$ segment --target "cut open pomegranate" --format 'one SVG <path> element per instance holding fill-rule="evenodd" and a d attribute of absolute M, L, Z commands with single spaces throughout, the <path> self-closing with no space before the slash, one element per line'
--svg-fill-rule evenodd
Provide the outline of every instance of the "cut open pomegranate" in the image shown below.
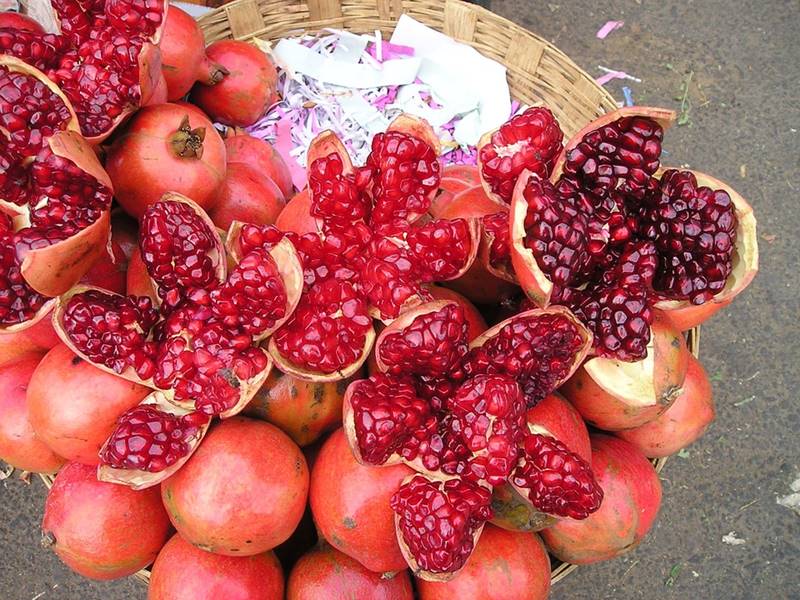
<path fill-rule="evenodd" d="M 18 331 L 35 323 L 53 307 L 49 298 L 65 292 L 85 274 L 101 255 L 109 241 L 110 221 L 111 183 L 91 148 L 77 132 L 78 126 L 73 109 L 64 94 L 41 72 L 12 57 L 0 55 L 0 224 L 0 327 L 6 331 Z"/>
<path fill-rule="evenodd" d="M 61 31 L 60 35 L 0 28 L 0 53 L 13 55 L 45 72 L 63 91 L 75 108 L 83 135 L 94 144 L 102 141 L 130 114 L 148 102 L 160 78 L 161 60 L 158 44 L 165 19 L 168 4 L 162 0 L 109 0 L 105 2 L 81 2 L 77 0 L 54 0 L 51 4 Z"/>
<path fill-rule="evenodd" d="M 140 404 L 121 415 L 113 432 L 100 451 L 100 464 L 98 468 L 98 480 L 126 485 L 138 490 L 155 486 L 175 472 L 186 462 L 202 440 L 212 419 L 204 413 L 182 410 L 166 399 L 162 393 L 155 391 Z"/>
<path fill-rule="evenodd" d="M 464 565 L 475 547 L 485 524 L 491 517 L 491 490 L 476 484 L 458 479 L 441 480 L 428 478 L 417 474 L 406 479 L 391 500 L 391 505 L 396 514 L 395 520 L 398 540 L 402 552 L 415 576 L 431 581 L 445 581 L 452 578 Z"/>

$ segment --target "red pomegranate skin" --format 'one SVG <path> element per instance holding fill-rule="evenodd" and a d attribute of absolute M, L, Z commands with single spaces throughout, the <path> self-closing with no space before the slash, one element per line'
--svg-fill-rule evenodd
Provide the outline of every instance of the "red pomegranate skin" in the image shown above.
<path fill-rule="evenodd" d="M 277 218 L 275 224 L 281 231 L 292 232 L 301 235 L 308 233 L 314 233 L 318 231 L 318 226 L 315 219 L 310 215 L 311 201 L 307 188 L 292 197 Z"/>
<path fill-rule="evenodd" d="M 44 543 L 52 543 L 52 548 L 64 563 L 79 574 L 93 579 L 108 580 L 131 575 L 153 562 L 170 535 L 170 523 L 162 504 L 157 488 L 135 491 L 125 486 L 97 481 L 95 467 L 70 462 L 59 472 L 46 500 L 42 527 Z"/>
<path fill-rule="evenodd" d="M 35 433 L 29 421 L 26 394 L 29 381 L 42 356 L 38 354 L 31 354 L 14 363 L 0 368 L 0 416 L 0 459 L 21 470 L 39 473 L 54 473 L 65 463 L 64 459 L 54 453 Z"/>
<path fill-rule="evenodd" d="M 585 423 L 577 410 L 557 392 L 548 396 L 527 412 L 527 419 L 529 426 L 533 426 L 536 433 L 548 434 L 565 444 L 569 450 L 576 453 L 587 461 L 591 466 L 591 445 L 588 431 Z"/>
<path fill-rule="evenodd" d="M 139 220 L 149 205 L 159 200 L 166 191 L 177 192 L 190 198 L 206 210 L 211 207 L 218 194 L 226 173 L 226 155 L 224 143 L 212 124 L 199 109 L 185 105 L 166 103 L 143 108 L 134 117 L 123 134 L 119 136 L 108 152 L 105 166 L 113 184 L 117 201 L 128 214 Z M 188 116 L 190 130 L 203 129 L 202 156 L 180 156 L 170 142 L 175 138 L 183 120 Z"/>
<path fill-rule="evenodd" d="M 544 600 L 548 597 L 550 586 L 550 560 L 539 536 L 534 533 L 509 531 L 487 524 L 472 554 L 463 569 L 452 580 L 445 582 L 431 582 L 418 579 L 417 584 L 420 600 Z"/>
<path fill-rule="evenodd" d="M 33 354 L 44 355 L 48 350 L 61 342 L 52 326 L 51 311 L 33 325 L 21 331 L 0 333 L 0 367 L 14 363 Z"/>
<path fill-rule="evenodd" d="M 193 89 L 190 100 L 199 106 L 215 121 L 232 126 L 246 127 L 256 122 L 277 99 L 277 71 L 269 58 L 254 45 L 247 42 L 235 40 L 221 40 L 206 47 L 206 54 L 209 60 L 227 69 L 228 73 L 220 82 L 212 86 L 197 84 Z"/>
<path fill-rule="evenodd" d="M 99 464 L 99 450 L 112 433 L 119 415 L 139 404 L 150 391 L 147 387 L 133 383 L 99 369 L 75 354 L 63 344 L 58 344 L 45 355 L 34 372 L 28 385 L 27 396 L 30 421 L 38 437 L 59 455 L 68 460 L 90 465 Z"/>
<path fill-rule="evenodd" d="M 393 512 L 389 504 L 390 497 L 396 492 L 404 478 L 411 474 L 412 470 L 404 465 L 396 465 L 388 467 L 373 467 L 360 465 L 354 458 L 346 440 L 343 430 L 339 429 L 332 434 L 323 446 L 316 460 L 311 479 L 310 504 L 319 532 L 333 547 L 355 559 L 371 571 L 379 573 L 400 571 L 407 567 L 396 538 Z"/>
<path fill-rule="evenodd" d="M 282 600 L 284 592 L 284 580 L 280 563 L 272 552 L 245 557 L 225 556 L 204 551 L 183 540 L 177 533 L 168 541 L 159 554 L 153 566 L 148 591 L 148 600 Z"/>
<path fill-rule="evenodd" d="M 112 240 L 110 244 L 111 253 L 104 251 L 98 259 L 81 279 L 80 283 L 102 288 L 120 294 L 125 294 L 126 286 L 126 274 L 128 261 L 120 245 Z"/>
<path fill-rule="evenodd" d="M 233 221 L 262 225 L 272 225 L 286 204 L 283 193 L 270 178 L 249 165 L 237 163 L 227 165 L 226 176 L 213 207 L 209 214 L 216 226 L 226 231 Z"/>
<path fill-rule="evenodd" d="M 613 558 L 631 550 L 638 545 L 652 526 L 659 510 L 661 498 L 661 484 L 653 466 L 635 446 L 623 440 L 607 435 L 592 435 L 592 468 L 596 479 L 605 493 L 599 510 L 582 521 L 565 519 L 542 531 L 542 536 L 549 551 L 562 561 L 578 564 L 588 564 Z"/>
<path fill-rule="evenodd" d="M 142 259 L 140 250 L 137 248 L 133 253 L 131 257 L 126 275 L 126 292 L 128 295 L 147 296 L 151 298 L 154 302 L 158 302 L 158 296 L 154 288 L 153 283 L 147 271 L 147 269 Z"/>
<path fill-rule="evenodd" d="M 9 12 L 0 12 L 0 28 L 10 28 L 39 33 L 45 33 L 44 29 L 37 21 L 30 17 L 18 13 L 7 11 Z"/>
<path fill-rule="evenodd" d="M 309 474 L 305 459 L 299 448 L 287 435 L 271 424 L 243 417 L 233 417 L 222 422 L 211 429 L 198 449 L 180 470 L 162 483 L 162 499 L 175 528 L 186 540 L 204 550 L 230 556 L 251 556 L 268 551 L 288 539 L 301 520 L 308 494 Z"/>
<path fill-rule="evenodd" d="M 321 547 L 315 548 L 303 556 L 294 567 L 287 581 L 287 591 L 286 600 L 317 600 L 343 598 L 381 600 L 412 600 L 414 596 L 408 571 L 404 570 L 387 578 L 367 569 L 357 561 L 343 553 L 325 544 Z"/>
<path fill-rule="evenodd" d="M 225 139 L 228 165 L 237 164 L 246 164 L 272 179 L 287 199 L 292 196 L 294 188 L 290 170 L 280 153 L 269 142 L 250 136 L 242 131 Z"/>

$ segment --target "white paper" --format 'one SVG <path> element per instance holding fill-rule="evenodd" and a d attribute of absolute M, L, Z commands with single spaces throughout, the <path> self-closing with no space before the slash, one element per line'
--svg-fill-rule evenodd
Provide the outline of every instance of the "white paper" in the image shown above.
<path fill-rule="evenodd" d="M 385 61 L 379 70 L 369 65 L 344 63 L 331 57 L 321 55 L 292 39 L 281 39 L 274 49 L 274 57 L 293 72 L 298 72 L 323 82 L 334 85 L 353 88 L 368 88 L 408 84 L 415 80 L 421 64 L 420 58 L 408 58 Z"/>
<path fill-rule="evenodd" d="M 416 57 L 421 58 L 422 62 L 418 77 L 422 81 L 430 85 L 435 94 L 441 97 L 447 108 L 458 114 L 469 115 L 468 123 L 462 125 L 457 139 L 460 143 L 475 145 L 483 133 L 497 128 L 508 119 L 511 109 L 511 99 L 506 77 L 506 69 L 502 64 L 483 56 L 472 47 L 455 41 L 442 33 L 428 27 L 406 15 L 401 15 L 391 39 L 392 43 L 414 47 Z"/>
<path fill-rule="evenodd" d="M 355 121 L 373 135 L 385 131 L 389 125 L 389 120 L 363 97 L 355 90 L 352 94 L 342 95 L 338 97 L 339 104 L 345 115 Z"/>
<path fill-rule="evenodd" d="M 343 30 L 327 29 L 326 31 L 339 35 L 339 41 L 332 54 L 334 58 L 342 62 L 354 64 L 359 62 L 361 57 L 367 46 L 368 40 L 363 36 L 357 35 Z"/>

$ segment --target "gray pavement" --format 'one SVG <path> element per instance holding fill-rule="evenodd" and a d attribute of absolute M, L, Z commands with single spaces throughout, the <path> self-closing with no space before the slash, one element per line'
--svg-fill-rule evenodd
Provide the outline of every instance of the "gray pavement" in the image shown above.
<path fill-rule="evenodd" d="M 800 477 L 800 414 L 797 340 L 800 336 L 798 294 L 800 187 L 800 52 L 800 3 L 794 0 L 756 2 L 711 0 L 552 1 L 496 0 L 481 3 L 549 39 L 595 76 L 597 64 L 625 70 L 644 80 L 630 85 L 636 103 L 677 107 L 682 84 L 691 72 L 689 124 L 668 132 L 666 164 L 687 166 L 711 173 L 735 186 L 754 206 L 759 223 L 762 271 L 747 292 L 702 329 L 701 358 L 712 378 L 719 417 L 707 435 L 682 457 L 673 458 L 663 471 L 664 501 L 656 528 L 638 549 L 619 560 L 583 568 L 553 588 L 554 600 L 613 599 L 680 599 L 773 600 L 800 598 L 800 515 L 776 503 L 776 498 L 790 493 L 790 483 Z M 132 580 L 110 583 L 89 582 L 72 574 L 38 544 L 44 488 L 37 480 L 28 486 L 14 479 L 0 483 L 0 600 L 99 600 L 144 599 L 144 586 Z M 625 26 L 601 42 L 594 32 L 608 19 L 625 19 Z M 723 537 L 733 532 L 744 544 L 724 544 Z M 608 88 L 621 99 L 621 85 L 612 82 Z"/>

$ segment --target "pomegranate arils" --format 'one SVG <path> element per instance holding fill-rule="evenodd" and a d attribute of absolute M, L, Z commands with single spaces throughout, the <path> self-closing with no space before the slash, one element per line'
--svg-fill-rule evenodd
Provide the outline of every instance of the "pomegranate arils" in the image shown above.
<path fill-rule="evenodd" d="M 508 211 L 502 211 L 490 215 L 484 216 L 481 220 L 484 231 L 484 235 L 490 240 L 489 251 L 489 260 L 491 265 L 498 268 L 504 268 L 511 272 L 510 253 L 509 216 Z"/>
<path fill-rule="evenodd" d="M 209 419 L 207 415 L 199 413 L 191 413 L 181 416 L 174 415 L 163 411 L 152 405 L 143 404 L 130 410 L 121 416 L 114 431 L 101 451 L 100 457 L 103 464 L 118 469 L 160 472 L 166 469 L 188 454 L 191 448 L 190 443 L 207 423 Z"/>
<path fill-rule="evenodd" d="M 548 514 L 577 519 L 584 519 L 600 508 L 604 492 L 597 483 L 589 465 L 583 458 L 571 452 L 560 442 L 552 437 L 536 434 L 530 434 L 525 437 L 523 452 L 518 465 L 511 478 L 512 485 L 530 501 L 536 509 Z"/>
<path fill-rule="evenodd" d="M 287 295 L 284 283 L 272 256 L 265 249 L 255 249 L 244 257 L 230 274 L 225 284 L 211 293 L 212 309 L 225 325 L 233 329 L 240 328 L 248 334 L 257 335 L 273 327 L 275 323 L 286 315 Z"/>
<path fill-rule="evenodd" d="M 414 570 L 435 574 L 452 573 L 460 569 L 465 563 L 472 551 L 483 526 L 491 517 L 491 491 L 471 482 L 454 479 L 444 481 L 430 480 L 420 475 L 416 475 L 402 485 L 389 502 L 397 515 L 399 537 L 416 564 Z"/>
<path fill-rule="evenodd" d="M 639 200 L 643 198 L 649 186 L 651 177 L 659 168 L 663 129 L 655 120 L 641 116 L 626 116 L 592 131 L 586 134 L 581 142 L 567 152 L 563 169 L 565 174 L 576 178 L 586 189 L 600 195 L 616 189 Z"/>
<path fill-rule="evenodd" d="M 14 237 L 10 219 L 7 215 L 0 213 L 0 325 L 15 325 L 32 319 L 42 308 L 49 299 L 32 289 L 23 278 L 13 241 Z"/>
<path fill-rule="evenodd" d="M 215 255 L 217 239 L 216 234 L 190 205 L 176 201 L 160 201 L 150 206 L 142 217 L 140 243 L 141 256 L 151 277 L 157 283 L 159 296 L 173 306 L 194 289 L 209 289 L 217 283 L 215 262 L 224 259 Z"/>
<path fill-rule="evenodd" d="M 526 404 L 519 386 L 513 379 L 495 375 L 480 375 L 465 382 L 446 403 L 451 416 L 447 423 L 448 429 L 448 443 L 456 455 L 470 455 L 462 475 L 469 479 L 486 482 L 493 486 L 503 484 L 517 463 L 518 445 L 522 438 L 525 422 Z M 454 449 L 456 444 L 463 444 L 469 452 L 460 452 Z"/>
<path fill-rule="evenodd" d="M 144 380 L 152 377 L 155 371 L 156 346 L 149 339 L 150 331 L 158 319 L 158 314 L 149 297 L 121 296 L 97 290 L 88 290 L 73 295 L 68 302 L 64 311 L 63 326 L 73 345 L 93 362 L 104 365 L 118 374 L 122 373 L 129 367 L 133 367 L 140 378 Z"/>
<path fill-rule="evenodd" d="M 378 224 L 395 222 L 399 219 L 412 221 L 418 216 L 427 212 L 433 194 L 438 190 L 440 179 L 440 163 L 434 150 L 425 142 L 409 134 L 399 131 L 389 131 L 375 135 L 372 142 L 372 150 L 367 162 L 367 167 L 374 170 L 372 223 Z"/>
<path fill-rule="evenodd" d="M 563 134 L 556 119 L 548 109 L 541 107 L 533 107 L 520 114 L 513 117 L 492 134 L 490 140 L 478 149 L 482 177 L 493 193 L 507 203 L 511 201 L 514 187 L 517 179 L 524 169 L 528 169 L 543 178 L 549 177 L 556 159 L 561 151 Z"/>
<path fill-rule="evenodd" d="M 436 432 L 437 422 L 429 404 L 417 396 L 413 385 L 405 380 L 381 374 L 377 374 L 365 380 L 354 383 L 350 399 L 356 436 L 361 457 L 365 462 L 375 465 L 383 465 L 394 456 L 402 455 L 410 460 L 416 457 L 414 451 L 419 445 L 419 441 L 424 441 Z M 410 451 L 402 452 L 408 443 Z"/>
<path fill-rule="evenodd" d="M 501 327 L 497 334 L 486 339 L 483 344 L 470 350 L 464 360 L 464 369 L 467 375 L 494 374 L 505 375 L 517 381 L 523 390 L 528 406 L 533 406 L 556 388 L 572 370 L 576 359 L 585 343 L 578 326 L 564 314 L 549 314 L 527 315 L 523 313 Z"/>
<path fill-rule="evenodd" d="M 732 270 L 732 259 L 736 241 L 737 220 L 733 204 L 727 191 L 698 186 L 695 176 L 691 172 L 672 170 L 664 171 L 656 190 L 646 196 L 641 205 L 640 220 L 640 235 L 655 242 L 659 252 L 659 267 L 654 285 L 655 289 L 668 298 L 689 300 L 695 304 L 704 304 L 723 288 Z"/>
<path fill-rule="evenodd" d="M 369 216 L 370 205 L 367 199 L 353 174 L 345 174 L 342 159 L 338 154 L 333 153 L 328 156 L 317 159 L 310 165 L 308 176 L 310 193 L 314 199 L 312 206 L 311 214 L 316 217 L 331 222 L 337 223 L 343 221 L 348 224 L 352 221 L 363 220 Z"/>
<path fill-rule="evenodd" d="M 419 315 L 406 327 L 383 337 L 378 351 L 380 360 L 387 368 L 387 372 L 395 375 L 412 374 L 433 377 L 452 376 L 458 368 L 461 357 L 467 352 L 467 332 L 468 326 L 462 308 L 455 304 L 449 304 L 436 311 Z"/>

